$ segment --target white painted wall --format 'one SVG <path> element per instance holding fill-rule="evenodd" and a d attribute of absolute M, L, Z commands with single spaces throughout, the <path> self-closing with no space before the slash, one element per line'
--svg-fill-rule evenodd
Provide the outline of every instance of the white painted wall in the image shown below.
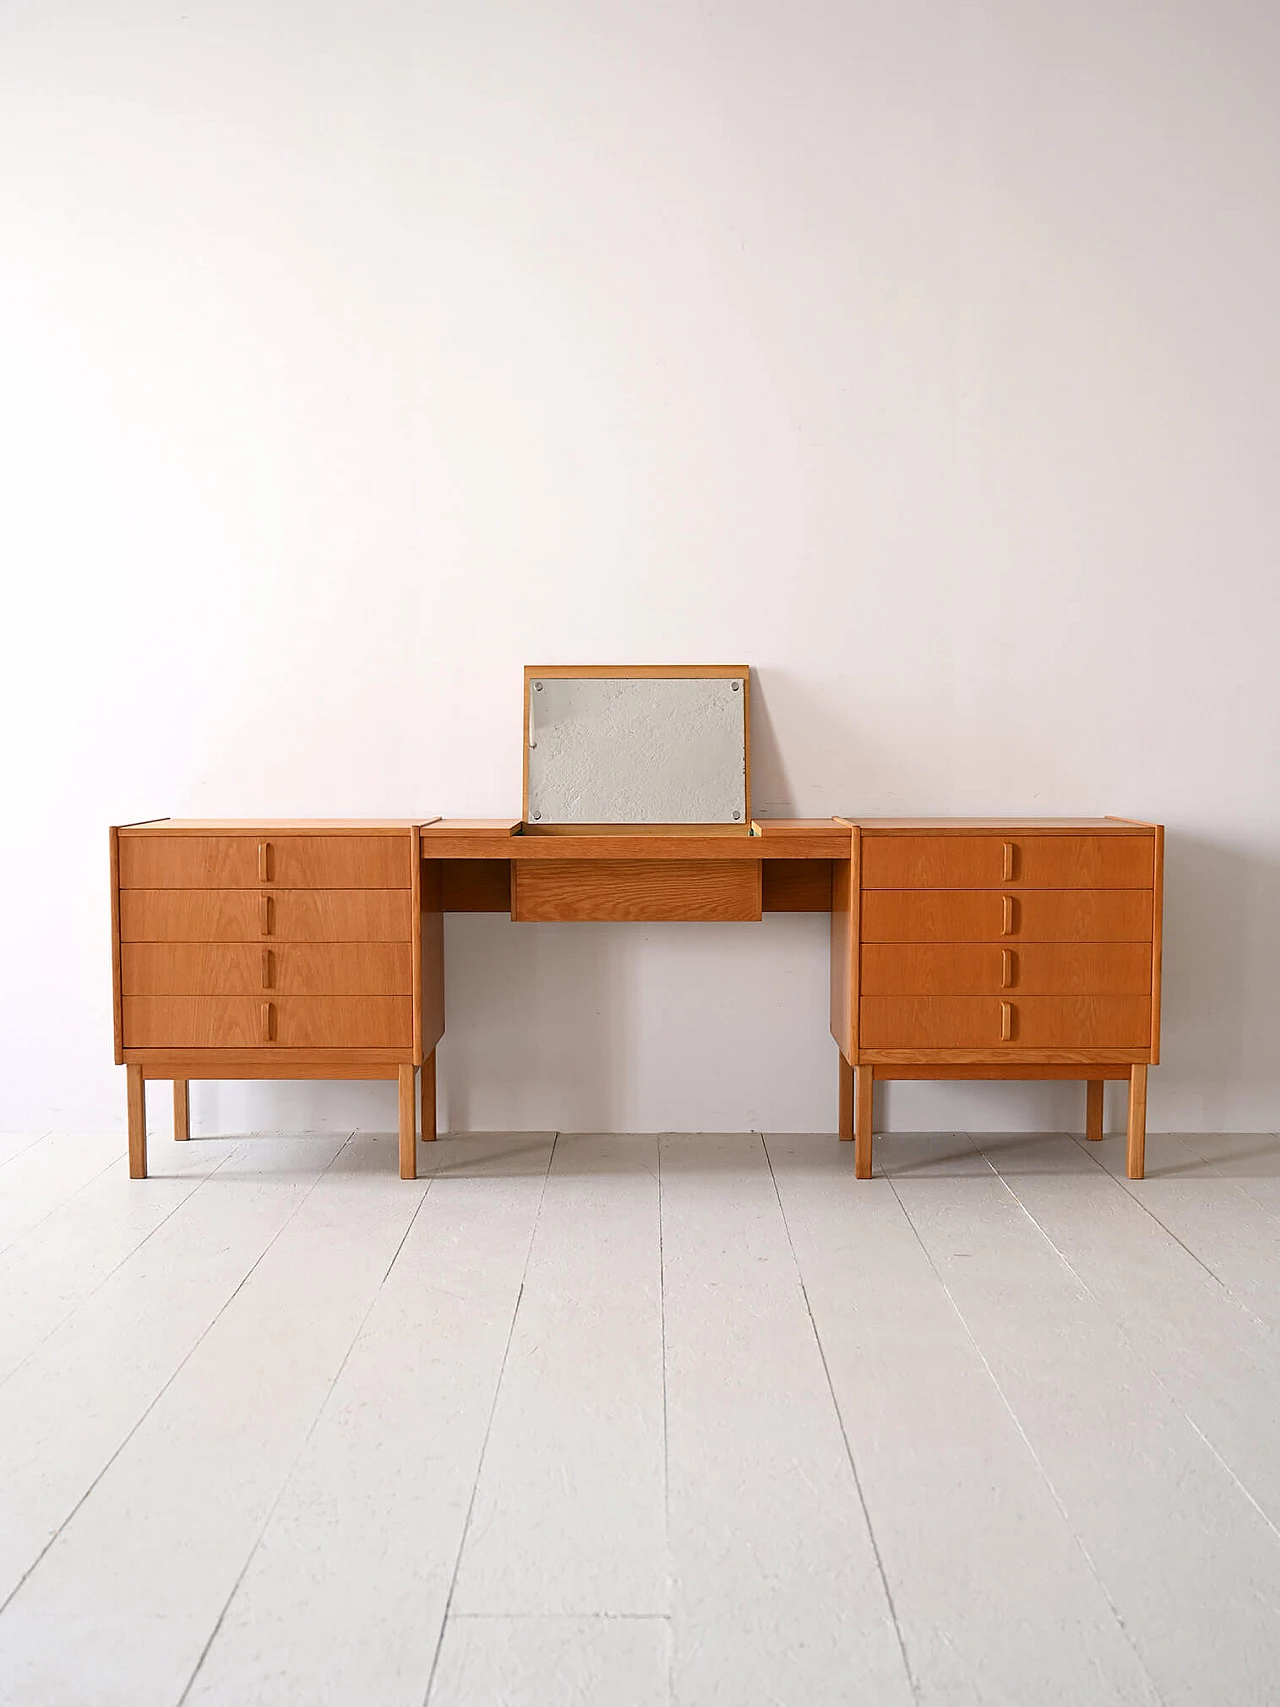
<path fill-rule="evenodd" d="M 0 16 L 4 494 L 3 1126 L 120 1127 L 124 1076 L 111 1064 L 106 824 L 152 815 L 516 813 L 519 799 L 521 665 L 533 661 L 753 661 L 756 801 L 764 813 L 1124 813 L 1168 822 L 1166 1061 L 1152 1081 L 1154 1127 L 1274 1128 L 1277 1121 L 1280 930 L 1277 643 L 1280 599 L 1280 9 L 1265 0 L 974 0 L 736 0 L 733 5 L 517 0 L 9 0 Z M 823 920 L 777 917 L 760 926 L 531 927 L 478 916 L 451 920 L 443 1112 L 459 1127 L 832 1128 L 836 1112 Z M 197 1125 L 231 1129 L 392 1124 L 392 1092 L 383 1086 L 203 1087 Z M 1059 1125 L 1081 1113 L 1074 1087 L 893 1087 L 888 1116 L 898 1127 Z"/>

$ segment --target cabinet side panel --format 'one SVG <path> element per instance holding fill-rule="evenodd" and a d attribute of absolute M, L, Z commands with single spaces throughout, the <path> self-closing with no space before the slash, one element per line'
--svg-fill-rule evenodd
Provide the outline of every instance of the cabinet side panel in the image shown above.
<path fill-rule="evenodd" d="M 112 951 L 114 1060 L 117 1065 L 124 1063 L 123 1044 L 120 907 L 119 878 L 119 830 L 114 826 L 109 831 L 111 927 Z"/>
<path fill-rule="evenodd" d="M 421 981 L 421 1008 L 420 1029 L 416 1036 L 425 1059 L 434 1049 L 445 1030 L 442 886 L 441 861 L 422 861 L 420 929 L 421 933 L 419 974 Z"/>
<path fill-rule="evenodd" d="M 857 1010 L 856 961 L 858 950 L 858 832 L 855 828 L 851 833 L 851 859 L 832 861 L 830 1016 L 831 1033 L 846 1060 L 853 1062 L 856 1056 L 856 1020 Z"/>
<path fill-rule="evenodd" d="M 1160 1057 L 1161 985 L 1162 979 L 1162 929 L 1163 907 L 1164 827 L 1159 825 L 1155 827 L 1155 843 L 1152 954 L 1152 979 L 1151 998 L 1152 1008 L 1151 1063 L 1158 1064 Z"/>

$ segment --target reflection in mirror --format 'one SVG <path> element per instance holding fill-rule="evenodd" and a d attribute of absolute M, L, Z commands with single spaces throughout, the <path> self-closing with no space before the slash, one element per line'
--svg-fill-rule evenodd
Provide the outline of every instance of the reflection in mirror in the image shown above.
<path fill-rule="evenodd" d="M 696 677 L 577 677 L 533 676 L 528 682 L 528 818 L 534 824 L 747 824 L 745 675 Z"/>

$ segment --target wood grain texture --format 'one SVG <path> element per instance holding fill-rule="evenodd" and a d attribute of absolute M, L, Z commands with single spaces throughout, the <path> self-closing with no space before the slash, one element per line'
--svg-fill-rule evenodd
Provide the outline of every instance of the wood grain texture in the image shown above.
<path fill-rule="evenodd" d="M 412 953 L 409 943 L 274 943 L 267 947 L 245 943 L 177 943 L 151 942 L 122 944 L 121 958 L 123 990 L 126 995 L 203 994 L 249 994 L 263 989 L 281 994 L 322 995 L 412 995 Z"/>
<path fill-rule="evenodd" d="M 1164 861 L 1165 828 L 1159 825 L 1154 828 L 1155 842 L 1154 865 L 1152 959 L 1151 973 L 1152 1007 L 1151 1064 L 1158 1064 L 1160 1057 L 1160 1034 L 1161 1010 Z"/>
<path fill-rule="evenodd" d="M 413 1181 L 417 1176 L 416 1155 L 417 1133 L 416 1092 L 417 1069 L 411 1062 L 400 1065 L 398 1076 L 398 1146 L 400 1179 Z"/>
<path fill-rule="evenodd" d="M 424 1141 L 433 1141 L 437 1139 L 438 1123 L 437 1096 L 437 1058 L 434 1048 L 426 1056 L 421 1069 L 421 1135 Z"/>
<path fill-rule="evenodd" d="M 999 942 L 1081 943 L 1152 942 L 1153 898 L 1150 889 L 1024 891 L 1013 898 L 1012 928 L 1005 932 L 1005 897 L 997 891 L 961 890 L 916 891 L 873 890 L 863 893 L 861 915 L 863 941 L 932 943 Z"/>
<path fill-rule="evenodd" d="M 1114 1081 L 1128 1083 L 1131 1069 L 1129 1063 L 1110 1063 L 1103 1062 L 1052 1064 L 1022 1058 L 1013 1063 L 995 1061 L 989 1055 L 968 1063 L 954 1060 L 886 1061 L 884 1051 L 875 1055 L 876 1077 L 880 1080 L 924 1081 L 950 1080 L 963 1081 Z M 1048 1053 L 1023 1051 L 1022 1056 Z"/>
<path fill-rule="evenodd" d="M 265 897 L 250 890 L 125 890 L 120 897 L 122 942 L 263 942 L 261 902 L 264 898 L 272 902 L 270 936 L 275 942 L 411 942 L 411 901 L 408 886 L 402 890 L 359 890 L 279 891 Z"/>
<path fill-rule="evenodd" d="M 410 900 L 411 939 L 410 943 L 412 996 L 411 1019 L 411 1032 L 414 1065 L 420 1065 L 423 1057 L 422 1031 L 424 958 L 423 953 L 423 865 L 419 856 L 418 831 L 416 826 L 411 833 L 410 853 L 412 874 Z M 431 876 L 438 899 L 438 873 L 433 866 Z M 438 903 L 434 912 L 438 918 Z"/>
<path fill-rule="evenodd" d="M 412 1005 L 410 996 L 282 996 L 266 1003 L 258 996 L 161 996 L 125 996 L 123 1003 L 126 1048 L 247 1048 L 259 1046 L 347 1048 L 401 1045 L 412 1046 Z"/>
<path fill-rule="evenodd" d="M 1147 1084 L 1148 1069 L 1146 1064 L 1134 1063 L 1130 1077 L 1127 1116 L 1126 1169 L 1129 1180 L 1142 1180 L 1145 1173 L 1145 1151 Z"/>
<path fill-rule="evenodd" d="M 159 832 L 165 835 L 198 836 L 209 834 L 232 835 L 254 838 L 262 835 L 320 833 L 328 837 L 379 835 L 397 836 L 416 826 L 421 827 L 439 822 L 439 817 L 393 819 L 266 819 L 186 819 L 158 818 L 119 826 L 122 838 L 142 837 Z"/>
<path fill-rule="evenodd" d="M 1003 838 L 1013 835 L 1055 836 L 1085 833 L 1092 835 L 1132 835 L 1137 830 L 1150 831 L 1155 827 L 1144 822 L 1106 817 L 1102 818 L 869 818 L 849 813 L 836 816 L 836 822 L 859 825 L 865 833 L 880 836 L 909 836 L 923 834 L 931 836 L 968 836 L 977 833 Z"/>
<path fill-rule="evenodd" d="M 156 832 L 126 838 L 120 844 L 120 882 L 123 889 L 255 888 L 310 889 L 408 888 L 411 884 L 413 861 L 410 830 L 398 836 L 276 835 L 173 836 Z"/>
<path fill-rule="evenodd" d="M 517 922 L 626 920 L 635 921 L 759 921 L 762 911 L 760 862 L 664 861 L 610 861 L 601 865 L 588 860 L 565 860 L 514 867 L 512 917 Z"/>
<path fill-rule="evenodd" d="M 126 1050 L 126 1063 L 138 1066 L 147 1082 L 175 1079 L 204 1080 L 224 1079 L 302 1081 L 312 1079 L 347 1081 L 397 1079 L 399 1065 L 410 1057 L 408 1044 L 397 1048 L 309 1048 L 159 1047 Z"/>
<path fill-rule="evenodd" d="M 843 1141 L 851 1141 L 854 1136 L 854 1069 L 846 1059 L 842 1053 L 838 1053 L 838 1136 Z"/>
<path fill-rule="evenodd" d="M 764 912 L 806 912 L 829 913 L 832 903 L 832 860 L 766 858 L 762 862 L 762 907 Z"/>
<path fill-rule="evenodd" d="M 1024 1046 L 1016 1042 L 1006 1046 L 885 1048 L 862 1047 L 859 1059 L 875 1064 L 879 1076 L 889 1076 L 881 1070 L 888 1065 L 929 1065 L 940 1070 L 903 1076 L 943 1079 L 955 1076 L 984 1077 L 984 1072 L 962 1075 L 952 1070 L 959 1066 L 981 1067 L 995 1064 L 1062 1065 L 1077 1064 L 1083 1067 L 1122 1065 L 1126 1070 L 1121 1076 L 1128 1078 L 1127 1068 L 1135 1062 L 1146 1062 L 1149 1057 L 1149 1046 Z M 1091 1070 L 1062 1076 L 1084 1079 L 1100 1076 Z"/>
<path fill-rule="evenodd" d="M 1076 888 L 1150 888 L 1153 880 L 1154 842 L 1150 835 L 1037 836 L 1010 832 L 985 835 L 917 836 L 865 836 L 863 889 L 996 888 L 1067 889 Z"/>
<path fill-rule="evenodd" d="M 1143 1046 L 1150 1036 L 1150 998 L 1146 996 L 1029 996 L 1007 1001 L 988 996 L 863 996 L 860 1006 L 860 1035 L 863 1048 L 927 1047 L 952 1048 L 991 1046 L 997 1055 L 1011 1042 L 1026 1047 L 1072 1047 Z"/>
<path fill-rule="evenodd" d="M 190 1136 L 189 1080 L 178 1078 L 173 1081 L 173 1121 L 175 1141 L 188 1141 Z"/>
<path fill-rule="evenodd" d="M 970 995 L 1015 991 L 1025 995 L 1114 994 L 1146 994 L 1150 991 L 1151 959 L 1146 943 L 1036 943 L 1014 947 L 982 943 L 865 943 L 861 953 L 861 987 L 864 995 Z"/>
<path fill-rule="evenodd" d="M 596 665 L 524 666 L 524 685 L 540 677 L 565 679 L 584 678 L 601 679 L 618 678 L 645 679 L 719 679 L 748 678 L 750 666 L 742 665 Z"/>
<path fill-rule="evenodd" d="M 860 1063 L 856 1071 L 855 1152 L 855 1178 L 868 1179 L 872 1176 L 873 1156 L 874 1086 L 876 1074 L 874 1067 Z"/>
<path fill-rule="evenodd" d="M 420 896 L 420 931 L 419 970 L 421 993 L 419 1012 L 415 1022 L 415 1045 L 420 1053 L 420 1062 L 430 1058 L 445 1029 L 445 976 L 441 870 L 439 862 L 423 862 Z"/>
<path fill-rule="evenodd" d="M 461 912 L 484 912 L 511 913 L 511 865 L 509 859 L 433 859 L 428 862 L 435 865 L 439 873 L 441 910 L 446 913 Z"/>
<path fill-rule="evenodd" d="M 1087 1140 L 1097 1142 L 1104 1137 L 1104 1110 L 1105 1104 L 1104 1081 L 1100 1079 L 1091 1079 L 1087 1081 L 1086 1098 L 1086 1114 L 1085 1135 Z"/>
<path fill-rule="evenodd" d="M 120 898 L 119 889 L 119 828 L 112 826 L 109 831 L 110 888 L 114 1058 L 117 1065 L 123 1064 L 121 948 Z"/>
<path fill-rule="evenodd" d="M 126 1068 L 128 1153 L 130 1177 L 136 1179 L 147 1178 L 147 1148 L 145 1082 L 141 1068 L 130 1063 Z"/>

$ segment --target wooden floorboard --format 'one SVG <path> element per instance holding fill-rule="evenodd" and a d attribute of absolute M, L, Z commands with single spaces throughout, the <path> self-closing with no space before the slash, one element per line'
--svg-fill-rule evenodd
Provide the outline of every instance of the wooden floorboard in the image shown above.
<path fill-rule="evenodd" d="M 0 1154 L 0 1702 L 65 1707 L 473 1707 L 600 1701 L 614 1707 L 1030 1706 L 1200 1707 L 1277 1700 L 1280 1618 L 1280 1139 L 1263 1135 L 1151 1136 L 1146 1181 L 1126 1180 L 1121 1138 L 942 1135 L 878 1139 L 876 1179 L 860 1183 L 835 1137 L 490 1135 L 420 1145 L 418 1182 L 400 1182 L 392 1136 L 152 1141 L 153 1178 L 128 1181 L 119 1140 L 22 1136 Z"/>

